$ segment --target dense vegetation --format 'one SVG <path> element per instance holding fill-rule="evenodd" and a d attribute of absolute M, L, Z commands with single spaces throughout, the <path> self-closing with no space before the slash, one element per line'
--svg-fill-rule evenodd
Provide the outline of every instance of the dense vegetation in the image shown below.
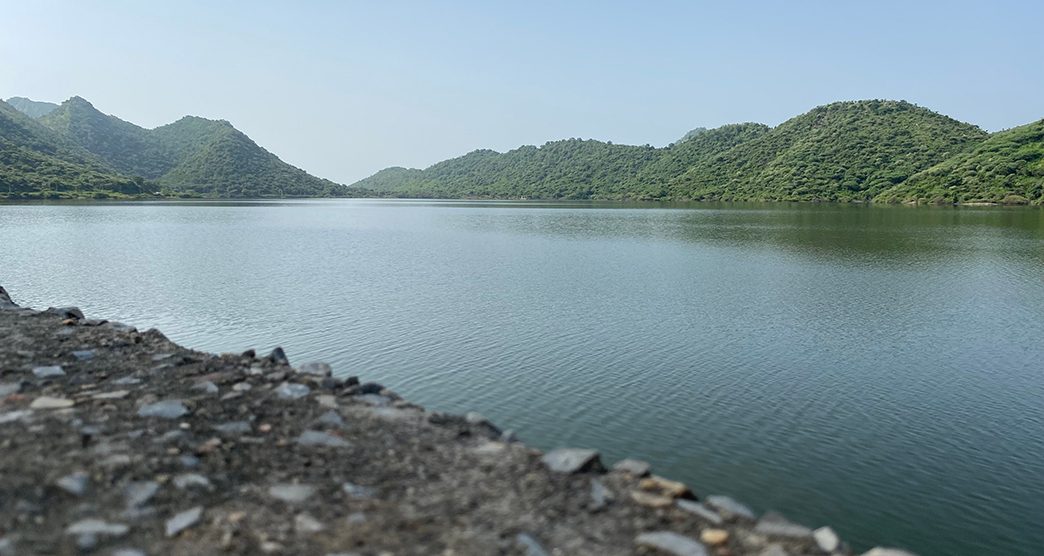
<path fill-rule="evenodd" d="M 739 124 L 693 134 L 666 149 L 657 149 L 650 146 L 631 146 L 591 140 L 573 139 L 549 142 L 540 147 L 526 146 L 501 154 L 491 150 L 478 150 L 461 157 L 441 162 L 425 170 L 388 168 L 352 186 L 409 196 L 434 197 L 521 197 L 581 199 L 663 198 L 670 176 L 675 172 L 682 171 L 696 161 L 724 150 L 744 139 L 758 135 L 766 127 L 755 124 Z"/>
<path fill-rule="evenodd" d="M 164 141 L 181 152 L 178 164 L 159 178 L 159 183 L 170 188 L 187 189 L 208 196 L 235 198 L 240 197 L 336 196 L 346 194 L 344 187 L 327 180 L 320 179 L 284 162 L 258 145 L 225 121 L 216 122 L 199 118 L 187 117 L 155 131 L 164 135 Z M 205 147 L 193 149 L 192 140 L 198 137 L 206 137 Z"/>
<path fill-rule="evenodd" d="M 94 172 L 104 172 L 104 179 L 77 167 L 65 167 L 61 176 L 42 185 L 39 179 L 28 177 L 38 173 L 43 161 L 23 163 L 17 166 L 4 165 L 3 172 L 10 176 L 12 194 L 38 195 L 63 181 L 70 183 L 115 181 L 117 186 L 90 188 L 135 195 L 160 193 L 166 195 L 218 197 L 334 196 L 350 193 L 342 186 L 313 176 L 284 162 L 255 143 L 227 122 L 188 116 L 171 124 L 150 130 L 102 113 L 81 97 L 74 97 L 34 120 L 20 114 L 23 126 L 29 121 L 43 138 L 38 144 L 49 143 L 73 149 L 91 163 Z M 20 135 L 3 134 L 3 138 L 12 145 L 21 144 Z M 135 184 L 133 188 L 126 187 L 123 183 Z"/>
<path fill-rule="evenodd" d="M 1039 203 L 1044 193 L 1044 119 L 1033 123 L 996 133 L 970 151 L 962 153 L 917 174 L 879 196 L 879 200 L 893 202 L 948 203 L 999 202 L 1010 204 L 1024 204 L 1034 201 Z"/>
<path fill-rule="evenodd" d="M 573 139 L 548 143 L 540 147 L 525 146 L 502 154 L 484 149 L 419 170 L 397 167 L 384 170 L 354 185 L 393 195 L 425 197 L 574 198 L 720 200 L 937 202 L 942 201 L 1041 202 L 1040 156 L 1041 140 L 1025 125 L 1016 137 L 1007 132 L 990 136 L 980 129 L 903 101 L 872 100 L 836 103 L 820 107 L 773 128 L 753 123 L 724 126 L 713 130 L 696 129 L 666 148 L 639 147 Z M 945 194 L 933 191 L 942 180 L 950 190 Z M 959 171 L 963 177 L 957 181 L 950 173 Z M 971 178 L 969 167 L 978 169 Z"/>
<path fill-rule="evenodd" d="M 135 195 L 142 193 L 143 180 L 120 175 L 105 163 L 75 144 L 65 139 L 4 102 L 0 101 L 0 196 L 47 198 Z"/>
<path fill-rule="evenodd" d="M 986 133 L 977 128 L 905 102 L 889 101 L 860 101 L 829 104 L 789 120 L 768 132 L 692 167 L 672 184 L 672 193 L 678 197 L 698 199 L 743 200 L 816 200 L 839 201 L 868 200 L 919 171 L 958 153 L 986 138 Z"/>

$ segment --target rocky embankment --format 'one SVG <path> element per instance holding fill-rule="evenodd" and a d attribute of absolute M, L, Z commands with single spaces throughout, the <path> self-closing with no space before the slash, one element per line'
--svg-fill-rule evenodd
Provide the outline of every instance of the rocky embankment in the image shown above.
<path fill-rule="evenodd" d="M 758 517 L 747 507 L 725 496 L 697 496 L 688 486 L 651 474 L 648 464 L 626 459 L 606 469 L 594 450 L 564 449 L 544 453 L 521 444 L 477 414 L 458 416 L 424 410 L 376 383 L 332 375 L 329 366 L 318 362 L 292 366 L 280 349 L 262 357 L 254 353 L 212 355 L 179 347 L 154 330 L 143 332 L 122 324 L 86 318 L 74 307 L 39 310 L 17 307 L 0 287 L 0 556 L 35 554 L 173 555 L 250 554 L 616 555 L 629 554 L 784 556 L 850 554 L 830 528 L 810 529 L 772 513 Z M 900 555 L 901 551 L 873 549 L 871 556 Z"/>

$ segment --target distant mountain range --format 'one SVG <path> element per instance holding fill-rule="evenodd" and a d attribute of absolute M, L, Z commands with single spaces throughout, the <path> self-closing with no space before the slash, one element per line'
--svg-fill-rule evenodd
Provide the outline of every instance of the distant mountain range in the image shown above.
<path fill-rule="evenodd" d="M 540 147 L 526 146 L 503 153 L 483 149 L 436 164 L 424 170 L 395 167 L 383 170 L 351 186 L 395 196 L 454 198 L 643 199 L 750 201 L 806 201 L 950 203 L 994 202 L 1016 204 L 1044 203 L 1044 120 L 993 134 L 904 101 L 867 100 L 834 103 L 814 109 L 772 128 L 754 123 L 728 125 L 713 130 L 695 129 L 665 148 L 618 145 L 602 141 L 572 139 L 547 143 Z"/>
<path fill-rule="evenodd" d="M 146 129 L 99 111 L 84 98 L 74 97 L 58 105 L 15 97 L 0 103 L 0 196 L 37 198 L 133 196 L 155 194 L 230 198 L 245 197 L 310 197 L 347 195 L 350 191 L 343 186 L 314 176 L 286 163 L 254 142 L 226 121 L 187 116 L 173 123 L 153 129 Z"/>

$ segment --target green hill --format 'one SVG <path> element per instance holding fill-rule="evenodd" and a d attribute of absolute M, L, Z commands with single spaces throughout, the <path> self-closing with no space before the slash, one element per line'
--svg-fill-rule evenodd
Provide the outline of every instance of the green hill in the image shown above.
<path fill-rule="evenodd" d="M 177 155 L 178 164 L 159 178 L 158 183 L 173 188 L 190 190 L 206 196 L 237 197 L 295 196 L 299 197 L 334 196 L 347 194 L 344 186 L 312 176 L 304 171 L 285 163 L 271 153 L 260 147 L 226 121 L 215 121 L 192 117 L 188 117 L 154 130 L 164 145 Z"/>
<path fill-rule="evenodd" d="M 47 114 L 58 108 L 58 105 L 53 103 L 36 101 L 23 97 L 10 97 L 6 102 L 14 108 L 32 118 L 38 118 Z"/>
<path fill-rule="evenodd" d="M 997 202 L 1009 204 L 1041 203 L 1044 198 L 1044 119 L 1033 123 L 996 133 L 970 151 L 959 154 L 914 175 L 904 182 L 880 194 L 877 200 L 889 202 L 949 203 L 958 202 Z"/>
<path fill-rule="evenodd" d="M 1040 122 L 990 136 L 979 128 L 904 101 L 866 100 L 839 102 L 819 107 L 772 128 L 754 123 L 728 125 L 709 130 L 698 127 L 664 149 L 573 139 L 546 143 L 540 147 L 526 146 L 503 153 L 482 149 L 423 169 L 388 168 L 354 184 L 387 195 L 425 197 L 646 199 L 764 201 L 993 202 L 1042 202 Z"/>
<path fill-rule="evenodd" d="M 664 149 L 642 146 L 618 145 L 601 141 L 573 139 L 549 142 L 540 147 L 525 146 L 503 153 L 490 150 L 480 150 L 436 164 L 424 170 L 409 169 L 397 167 L 386 169 L 351 186 L 408 196 L 456 198 L 466 197 L 598 199 L 646 199 L 666 197 L 669 180 L 697 162 L 765 132 L 768 128 L 759 124 L 739 124 L 688 134 L 683 140 Z"/>
<path fill-rule="evenodd" d="M 374 174 L 352 185 L 353 188 L 358 187 L 364 187 L 369 190 L 380 193 L 390 193 L 410 187 L 414 183 L 422 179 L 423 171 L 418 169 L 399 167 L 390 167 L 381 170 Z"/>
<path fill-rule="evenodd" d="M 170 194 L 231 197 L 336 196 L 350 193 L 343 186 L 313 176 L 284 162 L 255 143 L 227 122 L 189 116 L 170 124 L 149 130 L 99 111 L 87 101 L 74 96 L 37 120 L 51 130 L 53 136 L 90 154 L 110 172 L 122 174 L 135 183 L 145 181 L 151 185 L 147 189 L 162 189 Z"/>
<path fill-rule="evenodd" d="M 672 196 L 680 198 L 726 200 L 820 201 L 868 200 L 912 175 L 961 152 L 986 138 L 987 134 L 978 128 L 903 101 L 870 100 L 829 104 L 789 120 L 758 137 L 740 143 L 722 154 L 700 161 L 671 183 Z"/>
<path fill-rule="evenodd" d="M 4 102 L 0 100 L 0 196 L 34 198 L 105 196 L 115 193 L 135 195 L 145 192 L 143 180 L 120 175 L 103 161 Z"/>
<path fill-rule="evenodd" d="M 82 97 L 74 97 L 62 103 L 56 110 L 38 119 L 41 123 L 96 155 L 121 173 L 139 176 L 154 181 L 175 166 L 177 161 L 173 154 L 148 130 L 110 115 L 103 114 Z"/>
<path fill-rule="evenodd" d="M 770 128 L 762 124 L 752 123 L 725 125 L 712 130 L 700 129 L 690 131 L 680 141 L 661 150 L 659 157 L 639 172 L 638 181 L 647 197 L 658 198 L 671 198 L 683 196 L 678 190 L 677 181 L 690 167 L 708 164 L 717 156 L 738 145 L 746 143 L 762 136 L 769 132 Z"/>

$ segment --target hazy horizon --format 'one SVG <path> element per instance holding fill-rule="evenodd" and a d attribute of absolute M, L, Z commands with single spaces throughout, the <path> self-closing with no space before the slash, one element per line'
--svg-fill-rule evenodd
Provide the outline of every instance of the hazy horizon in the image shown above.
<path fill-rule="evenodd" d="M 0 33 L 0 98 L 19 96 L 56 103 L 80 95 L 101 111 L 150 129 L 190 115 L 227 120 L 282 159 L 315 174 L 347 185 L 389 166 L 423 167 L 482 147 L 503 151 L 523 145 L 573 137 L 664 146 L 694 128 L 752 121 L 773 125 L 828 102 L 872 98 L 903 99 L 993 132 L 1044 118 L 1044 75 L 1031 71 L 1044 40 L 1033 27 L 1044 18 L 1044 5 L 1012 1 L 986 6 L 958 3 L 852 5 L 759 3 L 759 8 L 664 2 L 644 5 L 600 4 L 499 6 L 463 2 L 450 7 L 411 3 L 382 6 L 317 2 L 306 6 L 230 3 L 212 6 L 199 2 L 159 5 L 113 2 L 92 5 L 57 1 L 6 5 Z"/>

